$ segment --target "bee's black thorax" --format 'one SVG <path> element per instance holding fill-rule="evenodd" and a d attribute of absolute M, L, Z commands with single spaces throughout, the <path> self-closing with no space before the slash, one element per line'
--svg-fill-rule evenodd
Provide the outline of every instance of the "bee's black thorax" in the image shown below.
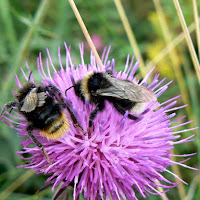
<path fill-rule="evenodd" d="M 23 104 L 23 102 L 26 97 L 31 91 L 33 88 L 37 88 L 37 93 L 43 92 L 43 91 L 42 87 L 38 86 L 37 86 L 33 83 L 28 82 L 23 88 L 19 89 L 19 90 L 16 95 L 16 99 L 17 99 L 19 103 L 19 108 L 18 106 L 19 111 L 28 121 L 30 123 L 36 128 L 39 129 L 45 129 L 50 126 L 52 125 L 52 123 L 58 120 L 62 113 L 62 111 L 61 106 L 57 103 L 55 101 L 51 96 L 47 96 L 46 100 L 45 98 L 45 103 L 41 107 L 37 107 L 37 105 L 34 110 L 30 112 L 28 112 L 20 111 L 21 108 Z"/>
<path fill-rule="evenodd" d="M 35 128 L 40 129 L 45 129 L 50 126 L 52 125 L 52 123 L 58 120 L 62 113 L 62 110 L 59 104 L 55 103 L 52 97 L 47 97 L 45 104 L 41 107 L 37 107 L 32 111 L 28 113 L 24 112 L 22 114 L 26 117 L 29 122 L 33 124 Z"/>

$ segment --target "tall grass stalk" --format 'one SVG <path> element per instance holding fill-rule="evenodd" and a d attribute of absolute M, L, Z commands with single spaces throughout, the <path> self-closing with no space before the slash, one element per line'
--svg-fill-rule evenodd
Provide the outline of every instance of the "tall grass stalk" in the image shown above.
<path fill-rule="evenodd" d="M 140 69 L 142 77 L 144 77 L 145 76 L 147 71 L 143 60 L 142 57 L 140 50 L 134 35 L 133 30 L 132 30 L 129 22 L 125 12 L 123 6 L 121 2 L 121 0 L 114 0 L 116 7 L 118 11 L 119 15 L 124 27 L 124 29 L 126 33 L 129 40 L 131 46 L 133 50 L 133 52 L 137 59 L 141 58 L 140 59 Z"/>
<path fill-rule="evenodd" d="M 76 17 L 79 24 L 86 39 L 94 55 L 99 66 L 99 67 L 103 69 L 103 64 L 99 55 L 96 49 L 88 32 L 86 27 L 78 10 L 74 1 L 73 0 L 69 0 L 70 5 Z"/>
<path fill-rule="evenodd" d="M 49 48 L 54 51 L 54 58 L 57 57 L 57 50 L 55 44 L 65 41 L 73 46 L 71 50 L 73 54 L 74 62 L 77 63 L 77 55 L 73 51 L 83 39 L 82 34 L 71 9 L 66 0 L 58 1 L 44 0 L 39 3 L 36 1 L 16 2 L 11 5 L 11 1 L 0 0 L 0 12 L 2 27 L 0 34 L 0 64 L 2 72 L 1 89 L 1 105 L 6 102 L 6 97 L 11 94 L 10 90 L 14 85 L 14 77 L 19 68 L 19 65 L 24 64 L 24 58 L 28 60 L 30 66 L 36 66 L 36 62 L 35 58 L 38 54 L 38 51 L 43 51 L 43 48 Z M 157 53 L 155 57 L 149 62 L 145 63 L 146 56 L 141 60 L 142 70 L 142 76 L 151 68 L 159 63 L 162 66 L 161 60 L 169 54 L 173 69 L 182 94 L 184 103 L 190 103 L 191 107 L 187 109 L 188 117 L 194 119 L 197 125 L 191 124 L 193 127 L 199 125 L 199 88 L 197 76 L 199 80 L 199 66 L 197 56 L 193 53 L 194 49 L 190 35 L 196 30 L 198 53 L 200 58 L 200 52 L 199 21 L 197 7 L 198 1 L 193 0 L 193 10 L 188 6 L 186 13 L 190 18 L 193 11 L 195 21 L 187 29 L 180 6 L 177 0 L 173 2 L 167 1 L 161 1 L 161 6 L 159 0 L 154 0 L 166 45 L 164 49 Z M 152 39 L 153 34 L 149 34 L 147 28 L 149 24 L 149 15 L 156 12 L 153 8 L 153 3 L 147 8 L 149 1 L 145 1 L 145 6 L 141 6 L 145 13 L 145 27 L 143 26 L 144 18 L 140 19 L 140 13 L 136 7 L 132 7 L 131 13 L 129 9 L 125 12 L 123 6 L 126 6 L 125 2 L 133 6 L 135 1 L 129 0 L 124 1 L 116 0 L 112 1 L 102 0 L 75 1 L 83 19 L 87 19 L 86 23 L 90 34 L 97 34 L 102 37 L 106 45 L 112 44 L 111 58 L 113 55 L 121 58 L 116 62 L 124 63 L 124 56 L 128 48 L 126 43 L 128 38 L 133 51 L 137 58 L 142 58 L 141 53 L 141 49 L 154 42 Z M 34 173 L 30 170 L 24 171 L 24 175 L 20 176 L 13 176 L 9 170 L 12 169 L 17 173 L 16 165 L 21 165 L 21 159 L 15 155 L 10 153 L 4 155 L 5 150 L 2 144 L 6 143 L 9 149 L 14 151 L 21 148 L 18 140 L 11 134 L 17 134 L 1 124 L 0 145 L 0 161 L 0 170 L 2 169 L 0 180 L 0 199 L 10 199 L 14 197 L 18 200 L 23 198 L 27 200 L 38 199 L 38 194 L 33 194 L 40 186 L 45 181 L 44 177 L 35 175 L 34 178 L 30 178 Z M 166 193 L 169 199 L 173 199 L 174 194 L 176 199 L 186 200 L 199 199 L 199 174 L 185 169 L 177 170 L 177 168 L 173 168 L 174 173 L 181 175 L 186 182 L 188 182 L 188 187 L 182 184 Z M 177 151 L 185 153 L 195 152 L 198 146 L 198 154 L 185 164 L 198 168 L 200 165 L 200 136 L 197 132 L 195 143 L 182 145 Z M 174 4 L 178 5 L 177 12 L 180 18 L 182 24 L 183 30 L 179 35 L 171 34 L 175 33 L 176 29 L 170 30 L 166 21 L 177 15 L 169 10 L 164 10 L 164 6 L 174 7 Z M 130 21 L 126 16 L 135 16 L 136 11 L 139 15 L 137 29 L 131 30 Z M 45 190 L 39 193 L 40 200 L 44 200 L 54 197 L 50 190 Z M 188 47 L 193 58 L 192 60 L 195 66 L 195 72 L 183 42 L 186 37 Z M 183 72 L 177 64 L 176 58 L 178 55 L 182 60 Z M 170 89 L 168 95 L 178 95 L 176 86 Z M 28 25 L 19 20 L 26 17 L 31 19 Z M 159 196 L 150 196 L 146 198 L 157 200 L 163 198 Z M 59 11 L 59 7 L 66 8 L 64 17 Z M 2 56 L 5 48 L 6 50 L 8 59 Z M 124 28 L 119 27 L 119 15 Z M 179 117 L 185 112 L 185 108 L 178 113 Z M 65 63 L 65 52 L 61 58 Z M 175 20 L 170 22 L 177 27 Z M 155 38 L 155 43 L 161 38 Z M 88 51 L 84 55 L 87 58 Z M 71 192 L 69 198 L 73 198 Z M 36 72 L 35 77 L 39 79 Z M 2 74 L 6 71 L 9 74 Z M 55 8 L 55 4 L 60 6 Z M 10 67 L 8 70 L 2 69 Z M 161 192 L 162 188 L 157 188 Z M 57 26 L 62 27 L 58 30 Z M 80 200 L 84 199 L 81 195 Z M 138 7 L 141 7 L 138 1 Z M 186 5 L 190 4 L 186 1 Z M 141 37 L 137 36 L 141 33 Z M 27 52 L 31 52 L 29 56 Z M 124 55 L 120 55 L 122 51 Z M 17 157 L 17 161 L 13 159 Z M 138 197 L 140 200 L 144 198 Z M 188 128 L 190 124 L 185 127 Z M 3 62 L 1 58 L 4 58 Z"/>
<path fill-rule="evenodd" d="M 42 21 L 42 19 L 47 11 L 49 10 L 47 9 L 50 2 L 50 0 L 42 0 L 38 8 L 32 23 L 28 30 L 24 36 L 23 40 L 21 41 L 19 45 L 19 49 L 16 49 L 16 55 L 14 58 L 13 62 L 14 64 L 12 65 L 13 67 L 9 69 L 8 74 L 4 77 L 5 83 L 4 81 L 5 85 L 3 87 L 2 92 L 2 96 L 6 96 L 6 94 L 9 88 L 11 88 L 12 84 L 14 80 L 15 74 L 19 68 L 20 62 L 21 64 L 21 59 L 25 57 L 27 53 L 27 49 L 31 41 L 33 34 L 37 29 L 37 27 Z M 8 80 L 10 81 L 7 81 Z"/>
<path fill-rule="evenodd" d="M 14 53 L 16 49 L 17 43 L 16 35 L 13 22 L 11 15 L 11 13 L 9 11 L 10 5 L 8 0 L 2 0 L 0 1 L 0 5 L 1 15 L 3 20 L 2 20 L 4 23 L 4 25 L 8 38 L 9 47 L 10 51 Z"/>
<path fill-rule="evenodd" d="M 183 99 L 183 103 L 188 105 L 186 108 L 187 113 L 189 117 L 191 116 L 191 112 L 190 101 L 188 92 L 185 81 L 184 80 L 183 73 L 181 69 L 181 67 L 177 60 L 178 56 L 177 50 L 176 49 L 172 49 L 169 53 L 169 57 L 171 61 L 173 70 L 175 74 L 176 79 Z M 156 8 L 157 14 L 160 22 L 160 26 L 162 30 L 164 38 L 166 45 L 172 42 L 172 36 L 170 30 L 170 29 L 167 24 L 162 7 L 161 8 L 160 0 L 153 0 L 154 4 Z"/>
<path fill-rule="evenodd" d="M 183 42 L 185 38 L 184 33 L 185 32 L 182 32 L 174 38 L 170 43 L 166 45 L 166 47 L 161 50 L 153 59 L 146 64 L 147 70 L 151 69 L 152 67 L 156 65 L 170 53 L 175 48 L 182 42 Z M 189 33 L 192 33 L 195 29 L 196 27 L 194 22 L 188 27 Z"/>
<path fill-rule="evenodd" d="M 1 193 L 0 194 L 0 199 L 3 200 L 7 199 L 8 195 L 9 196 L 19 187 L 33 175 L 36 173 L 32 170 L 30 169 L 28 170 L 22 175 L 17 179 L 7 188 Z"/>
<path fill-rule="evenodd" d="M 192 59 L 195 69 L 198 79 L 198 80 L 200 84 L 200 65 L 194 48 L 193 43 L 190 36 L 185 20 L 183 14 L 178 0 L 173 0 L 178 16 L 183 30 L 185 35 L 186 40 L 190 54 L 192 58 Z"/>
<path fill-rule="evenodd" d="M 199 61 L 200 59 L 200 28 L 199 21 L 198 12 L 196 0 L 192 0 L 193 4 L 194 19 L 196 27 L 196 33 L 197 45 L 198 49 Z"/>

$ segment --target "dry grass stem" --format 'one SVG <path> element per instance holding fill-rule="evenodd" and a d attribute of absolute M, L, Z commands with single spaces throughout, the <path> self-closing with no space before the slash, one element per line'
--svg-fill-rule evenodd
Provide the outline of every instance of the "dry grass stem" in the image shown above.
<path fill-rule="evenodd" d="M 200 84 L 200 65 L 198 61 L 198 60 L 193 44 L 188 30 L 187 27 L 182 11 L 179 3 L 178 0 L 173 0 L 177 13 L 179 17 L 179 19 L 181 23 L 182 28 L 184 32 L 186 40 L 190 54 L 192 58 L 192 59 L 195 69 L 198 79 L 198 80 Z"/>
<path fill-rule="evenodd" d="M 73 0 L 69 0 L 70 5 L 76 17 L 79 24 L 86 39 L 96 59 L 97 63 L 102 70 L 103 68 L 103 64 L 96 49 L 88 32 L 86 27 L 78 10 Z"/>
<path fill-rule="evenodd" d="M 169 52 L 169 57 L 171 61 L 173 70 L 175 74 L 175 76 L 181 92 L 184 104 L 188 104 L 188 107 L 187 105 L 186 109 L 188 116 L 191 116 L 191 112 L 190 101 L 188 92 L 184 78 L 181 68 L 180 64 L 178 63 L 179 61 L 177 60 L 178 56 L 178 54 L 175 48 Z M 160 0 L 154 0 L 154 2 L 158 16 L 165 41 L 166 45 L 172 42 L 172 36 L 169 28 L 166 21 L 163 10 L 160 3 Z"/>
<path fill-rule="evenodd" d="M 178 58 L 177 52 L 175 49 L 171 49 L 173 50 L 169 52 L 169 57 L 171 61 L 174 73 L 175 73 L 176 79 L 178 83 L 182 96 L 184 104 L 186 104 L 190 105 L 189 95 L 187 90 L 186 83 L 185 85 L 183 74 L 181 70 L 180 65 L 178 62 L 177 58 Z M 153 0 L 160 23 L 166 45 L 170 43 L 172 41 L 172 37 L 167 24 L 166 21 L 160 2 L 160 0 Z M 179 195 L 180 197 L 184 197 L 185 199 L 186 194 L 183 185 L 181 188 L 179 185 Z M 190 115 L 191 110 L 190 107 L 187 107 L 186 109 L 189 117 Z M 181 175 L 179 168 L 176 168 L 177 172 L 178 170 L 180 175 Z M 182 184 L 184 183 L 179 183 Z"/>
<path fill-rule="evenodd" d="M 146 65 L 147 70 L 150 69 L 158 63 L 174 49 L 177 45 L 183 41 L 185 37 L 184 38 L 184 34 L 183 32 L 181 33 L 174 39 L 161 51 L 160 52 L 160 53 L 149 62 Z M 188 29 L 190 33 L 194 31 L 195 29 L 195 23 L 192 23 L 188 28 Z"/>
<path fill-rule="evenodd" d="M 193 1 L 193 5 L 194 17 L 196 27 L 196 31 L 197 45 L 198 49 L 199 61 L 200 59 L 200 29 L 199 20 L 197 6 L 196 0 L 191 0 Z"/>

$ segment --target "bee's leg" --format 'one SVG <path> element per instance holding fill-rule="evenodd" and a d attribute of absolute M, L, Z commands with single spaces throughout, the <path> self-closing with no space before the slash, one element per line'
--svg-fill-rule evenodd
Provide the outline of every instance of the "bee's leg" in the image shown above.
<path fill-rule="evenodd" d="M 60 103 L 60 105 L 61 105 L 65 108 L 67 108 L 68 112 L 69 112 L 72 119 L 74 125 L 79 128 L 82 132 L 84 132 L 83 129 L 76 118 L 74 113 L 70 106 L 66 103 Z"/>
<path fill-rule="evenodd" d="M 123 115 L 127 112 L 126 111 L 120 107 L 117 103 L 113 102 L 112 102 L 117 111 Z M 134 120 L 139 120 L 139 118 L 138 117 L 131 114 L 128 114 L 128 118 Z"/>
<path fill-rule="evenodd" d="M 51 96 L 53 97 L 57 94 L 62 102 L 64 102 L 64 100 L 63 95 L 62 95 L 60 90 L 55 86 L 51 84 L 48 85 L 44 87 L 45 91 L 48 91 Z"/>
<path fill-rule="evenodd" d="M 128 118 L 133 120 L 140 121 L 142 119 L 138 117 L 131 114 L 128 114 Z"/>
<path fill-rule="evenodd" d="M 51 85 L 48 85 L 45 87 L 44 88 L 45 91 L 48 91 L 51 96 L 54 97 L 56 93 L 58 95 L 61 101 L 60 103 L 60 105 L 67 109 L 70 114 L 70 115 L 75 126 L 77 126 L 83 133 L 83 129 L 80 125 L 78 121 L 75 116 L 73 111 L 67 103 L 61 103 L 62 102 L 64 102 L 64 99 L 62 95 L 60 90 L 56 87 L 55 86 L 50 84 Z"/>
<path fill-rule="evenodd" d="M 143 115 L 149 112 L 151 110 L 148 108 L 142 112 L 142 116 Z"/>
<path fill-rule="evenodd" d="M 105 107 L 105 102 L 103 101 L 101 102 L 97 105 L 97 106 L 91 113 L 89 119 L 89 128 L 91 128 L 93 123 L 92 123 L 99 111 L 102 111 Z"/>
<path fill-rule="evenodd" d="M 10 113 L 12 111 L 12 107 L 18 106 L 18 102 L 14 101 L 13 101 L 6 103 L 3 108 L 0 115 L 0 120 L 1 120 L 6 111 L 10 108 L 11 108 L 11 109 Z"/>
<path fill-rule="evenodd" d="M 36 138 L 32 133 L 33 129 L 32 125 L 30 125 L 27 127 L 27 131 L 29 136 L 36 145 L 40 148 L 48 162 L 48 163 L 52 164 L 52 163 L 48 155 L 43 146 Z"/>

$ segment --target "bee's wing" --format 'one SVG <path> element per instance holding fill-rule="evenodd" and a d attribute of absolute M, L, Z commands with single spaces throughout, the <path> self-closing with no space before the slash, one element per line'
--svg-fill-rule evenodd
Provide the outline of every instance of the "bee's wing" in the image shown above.
<path fill-rule="evenodd" d="M 21 107 L 20 111 L 29 112 L 33 111 L 36 107 L 37 105 L 38 100 L 37 93 L 37 89 L 35 88 L 28 94 L 27 95 L 24 100 L 23 106 Z"/>
<path fill-rule="evenodd" d="M 142 102 L 142 103 L 154 101 L 157 99 L 155 94 L 150 90 L 147 88 L 143 86 L 139 85 L 127 80 L 123 80 L 115 78 L 108 76 L 105 77 L 110 81 L 111 85 L 108 88 L 102 89 L 97 90 L 97 95 L 105 96 L 114 97 L 122 99 L 127 99 L 134 102 Z"/>
<path fill-rule="evenodd" d="M 37 88 L 33 88 L 35 89 L 32 89 L 26 97 L 25 97 L 23 105 L 21 109 L 20 110 L 20 111 L 29 112 L 33 111 L 36 107 L 41 107 L 43 104 L 44 106 L 45 100 L 47 97 L 46 93 L 44 92 L 37 93 Z"/>
<path fill-rule="evenodd" d="M 46 97 L 47 99 L 47 94 L 44 92 L 40 92 L 42 93 L 37 93 L 38 101 L 38 105 L 36 106 L 40 107 L 44 105 L 45 101 Z"/>

